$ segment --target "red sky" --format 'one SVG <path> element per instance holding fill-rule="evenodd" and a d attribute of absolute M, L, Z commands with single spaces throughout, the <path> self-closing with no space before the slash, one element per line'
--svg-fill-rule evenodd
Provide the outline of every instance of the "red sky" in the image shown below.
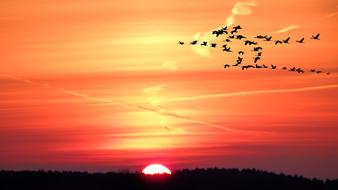
<path fill-rule="evenodd" d="M 246 1 L 214 1 L 150 0 L 141 1 L 131 0 L 98 1 L 90 0 L 60 0 L 56 2 L 40 0 L 3 0 L 0 4 L 0 169 L 44 169 L 105 171 L 122 169 L 139 170 L 147 164 L 160 162 L 171 168 L 220 167 L 258 168 L 278 172 L 325 178 L 338 178 L 338 113 L 337 18 L 337 2 L 333 0 L 270 1 L 266 0 Z M 297 66 L 308 70 L 316 68 L 332 74 L 299 74 L 278 70 L 256 70 L 242 71 L 238 69 L 224 70 L 222 65 L 235 63 L 237 54 L 226 54 L 219 50 L 207 48 L 192 48 L 188 46 L 178 46 L 176 41 L 210 40 L 209 31 L 230 23 L 244 26 L 243 34 L 249 36 L 270 34 L 279 40 L 291 36 L 291 44 L 280 47 L 265 43 L 262 63 L 290 67 Z M 321 33 L 321 41 L 308 40 L 315 33 Z M 295 40 L 305 36 L 306 44 L 295 44 Z M 244 46 L 234 43 L 232 48 L 238 50 Z M 249 52 L 245 59 L 253 59 Z"/>

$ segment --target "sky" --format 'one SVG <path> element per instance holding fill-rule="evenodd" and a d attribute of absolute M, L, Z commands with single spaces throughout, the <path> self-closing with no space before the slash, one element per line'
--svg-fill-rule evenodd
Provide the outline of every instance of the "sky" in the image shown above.
<path fill-rule="evenodd" d="M 338 58 L 337 15 L 338 3 L 334 0 L 275 0 L 238 1 L 232 0 L 191 1 L 181 0 L 113 0 L 61 0 L 57 1 L 37 0 L 2 0 L 0 7 L 0 169 L 23 170 L 49 169 L 56 170 L 104 171 L 119 170 L 141 171 L 148 164 L 161 163 L 172 169 L 203 167 L 252 168 L 322 178 L 338 178 Z M 264 52 L 261 64 L 303 68 L 306 72 L 314 68 L 331 74 L 315 74 L 308 72 L 301 74 L 279 70 L 259 70 L 223 69 L 224 64 L 234 64 L 237 53 L 225 53 L 218 49 L 184 46 L 177 45 L 178 40 L 188 43 L 193 40 L 216 40 L 209 32 L 225 25 L 231 27 L 239 24 L 243 27 L 243 34 L 247 36 L 272 35 L 275 40 L 291 37 L 291 44 L 278 47 L 270 43 L 263 42 Z M 247 52 L 245 60 L 252 59 L 249 48 L 234 42 L 232 48 L 236 50 L 243 48 Z M 321 41 L 310 40 L 310 36 L 321 33 Z M 294 40 L 306 37 L 305 44 L 297 44 Z"/>

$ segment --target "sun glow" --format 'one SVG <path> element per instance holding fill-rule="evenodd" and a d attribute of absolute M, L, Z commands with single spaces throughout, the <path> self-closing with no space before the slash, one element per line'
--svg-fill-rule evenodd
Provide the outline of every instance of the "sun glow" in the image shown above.
<path fill-rule="evenodd" d="M 143 169 L 142 173 L 146 175 L 154 175 L 163 174 L 167 174 L 171 175 L 171 171 L 166 167 L 160 164 L 152 164 Z"/>

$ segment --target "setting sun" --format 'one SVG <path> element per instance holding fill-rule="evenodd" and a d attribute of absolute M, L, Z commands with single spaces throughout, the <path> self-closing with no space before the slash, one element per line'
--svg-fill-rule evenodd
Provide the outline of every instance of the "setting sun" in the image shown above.
<path fill-rule="evenodd" d="M 148 175 L 167 174 L 171 175 L 171 171 L 166 167 L 160 164 L 152 164 L 143 169 L 142 173 Z"/>

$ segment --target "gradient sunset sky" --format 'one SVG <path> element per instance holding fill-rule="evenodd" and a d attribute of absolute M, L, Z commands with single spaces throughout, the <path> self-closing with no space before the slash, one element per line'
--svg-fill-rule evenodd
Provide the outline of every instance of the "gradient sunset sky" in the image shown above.
<path fill-rule="evenodd" d="M 216 0 L 209 1 L 201 0 L 188 1 L 178 0 L 60 0 L 56 1 L 40 0 L 1 0 L 0 8 L 0 169 L 43 169 L 104 171 L 128 169 L 137 172 L 150 163 L 161 163 L 172 169 L 206 167 L 255 168 L 278 172 L 324 178 L 338 178 L 338 35 L 338 2 L 334 0 L 258 0 L 254 1 Z M 278 70 L 257 70 L 223 69 L 223 65 L 235 63 L 237 54 L 225 53 L 218 49 L 178 46 L 177 41 L 210 40 L 210 31 L 227 24 L 233 26 L 239 24 L 243 27 L 243 34 L 248 36 L 271 35 L 276 39 L 291 37 L 291 44 L 279 47 L 269 43 L 264 43 L 264 55 L 261 63 L 290 67 L 302 67 L 307 71 L 314 68 L 332 73 L 330 75 L 309 73 L 300 74 Z M 321 41 L 310 40 L 311 36 L 321 33 Z M 294 41 L 306 37 L 305 44 L 299 44 Z M 238 44 L 233 44 L 234 49 L 243 48 Z M 245 59 L 253 59 L 249 53 Z"/>

